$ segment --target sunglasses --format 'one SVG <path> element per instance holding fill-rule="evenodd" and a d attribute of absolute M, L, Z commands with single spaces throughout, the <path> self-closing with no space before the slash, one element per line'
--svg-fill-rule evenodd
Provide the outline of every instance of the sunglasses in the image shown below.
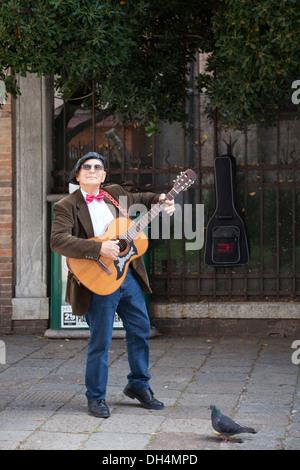
<path fill-rule="evenodd" d="M 95 172 L 101 172 L 99 171 L 104 170 L 104 167 L 100 164 L 93 165 L 86 163 L 81 166 L 81 168 L 85 171 L 89 171 L 93 168 Z"/>

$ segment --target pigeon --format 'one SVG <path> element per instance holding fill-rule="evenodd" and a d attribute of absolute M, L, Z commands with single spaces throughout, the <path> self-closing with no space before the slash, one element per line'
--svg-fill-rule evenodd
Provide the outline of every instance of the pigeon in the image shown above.
<path fill-rule="evenodd" d="M 218 432 L 226 438 L 223 442 L 227 442 L 231 436 L 238 434 L 245 433 L 250 433 L 255 434 L 257 431 L 244 425 L 240 424 L 232 419 L 222 414 L 218 407 L 215 405 L 210 405 L 210 409 L 212 410 L 211 417 L 212 427 Z M 241 440 L 236 442 L 242 442 Z"/>

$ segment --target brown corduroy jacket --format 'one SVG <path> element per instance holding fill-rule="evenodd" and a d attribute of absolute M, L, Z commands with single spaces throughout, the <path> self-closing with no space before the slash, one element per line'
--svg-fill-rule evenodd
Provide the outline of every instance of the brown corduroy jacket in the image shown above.
<path fill-rule="evenodd" d="M 102 243 L 88 239 L 94 237 L 93 227 L 88 208 L 80 189 L 79 189 L 62 199 L 53 206 L 53 213 L 54 217 L 51 230 L 50 245 L 52 250 L 66 257 L 98 260 Z M 67 286 L 66 291 L 66 300 L 71 306 L 73 315 L 83 315 L 87 312 L 90 302 L 92 292 L 81 284 L 79 284 L 71 272 L 68 272 Z M 108 184 L 103 188 L 119 203 L 119 197 L 123 196 L 127 197 L 127 210 L 134 204 L 143 204 L 149 210 L 153 204 L 157 203 L 159 198 L 158 194 L 147 192 L 135 192 L 133 188 L 129 184 L 126 191 L 126 185 L 122 186 L 117 184 Z M 131 261 L 131 266 L 144 292 L 152 293 L 142 256 Z M 118 217 L 125 216 L 115 208 L 105 195 L 105 201 L 111 209 L 112 213 Z"/>

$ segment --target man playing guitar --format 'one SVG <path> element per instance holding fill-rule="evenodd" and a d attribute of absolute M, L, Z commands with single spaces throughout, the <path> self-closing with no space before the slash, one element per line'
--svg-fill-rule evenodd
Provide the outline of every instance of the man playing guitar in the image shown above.
<path fill-rule="evenodd" d="M 148 372 L 149 362 L 149 343 L 150 323 L 143 292 L 151 293 L 148 279 L 142 256 L 132 260 L 121 284 L 115 291 L 107 295 L 99 295 L 84 285 L 69 270 L 66 293 L 66 300 L 72 307 L 73 315 L 84 315 L 90 329 L 90 337 L 88 347 L 85 379 L 89 413 L 95 417 L 107 418 L 111 415 L 105 400 L 108 377 L 108 352 L 112 337 L 115 312 L 120 316 L 126 331 L 126 342 L 130 372 L 127 378 L 128 382 L 123 393 L 133 399 L 137 399 L 143 407 L 158 410 L 164 408 L 164 404 L 155 398 L 149 384 L 150 376 Z M 53 210 L 54 217 L 51 233 L 51 248 L 56 252 L 69 258 L 100 262 L 99 258 L 117 260 L 120 253 L 119 239 L 98 240 L 105 232 L 114 219 L 115 207 L 110 204 L 110 200 L 114 199 L 118 200 L 120 196 L 127 196 L 127 207 L 139 203 L 149 208 L 160 201 L 164 201 L 164 208 L 170 216 L 175 211 L 174 199 L 167 200 L 165 194 L 160 195 L 148 192 L 142 193 L 127 191 L 119 184 L 106 185 L 104 194 L 99 189 L 106 177 L 104 157 L 95 152 L 90 152 L 79 159 L 70 175 L 69 182 L 80 186 L 78 190 L 68 195 L 55 204 Z M 122 217 L 121 211 L 117 216 Z"/>

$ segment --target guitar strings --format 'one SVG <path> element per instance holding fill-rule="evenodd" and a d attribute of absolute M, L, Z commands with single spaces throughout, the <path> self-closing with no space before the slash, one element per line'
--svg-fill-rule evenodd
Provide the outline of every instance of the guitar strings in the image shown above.
<path fill-rule="evenodd" d="M 152 207 L 150 211 L 149 211 L 136 222 L 133 226 L 128 229 L 129 230 L 118 239 L 121 241 L 121 251 L 124 251 L 129 243 L 131 243 L 139 234 L 152 220 L 155 217 L 162 211 L 163 207 L 164 201 L 160 201 Z M 165 199 L 169 200 L 174 199 L 179 192 L 173 187 L 166 195 Z M 124 248 L 124 242 L 125 240 L 126 245 Z M 180 190 L 184 188 L 183 184 Z M 192 181 L 190 178 L 189 185 Z"/>

